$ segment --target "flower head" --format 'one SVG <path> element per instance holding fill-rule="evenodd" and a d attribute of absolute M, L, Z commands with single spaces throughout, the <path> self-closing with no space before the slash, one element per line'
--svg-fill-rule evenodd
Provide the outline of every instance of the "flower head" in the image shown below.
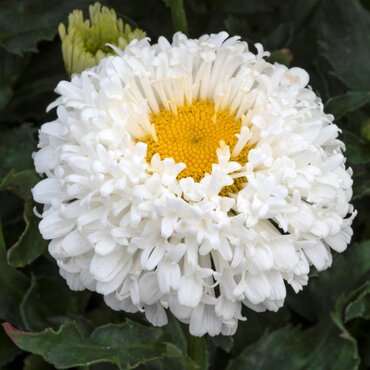
<path fill-rule="evenodd" d="M 87 68 L 92 67 L 98 64 L 102 58 L 113 53 L 113 49 L 108 44 L 115 46 L 122 50 L 134 39 L 141 39 L 145 37 L 145 32 L 137 28 L 132 30 L 129 24 L 124 24 L 122 19 L 117 18 L 115 11 L 104 6 L 102 7 L 99 2 L 89 6 L 89 10 L 90 20 L 84 20 L 83 13 L 81 10 L 75 10 L 68 16 L 68 26 L 67 31 L 63 23 L 59 25 L 59 34 L 62 41 L 62 49 L 63 57 L 66 69 L 69 74 L 81 72 Z"/>
<path fill-rule="evenodd" d="M 50 107 L 57 107 L 58 119 L 41 126 L 39 150 L 34 157 L 36 171 L 47 176 L 32 190 L 35 200 L 45 205 L 40 226 L 43 237 L 51 240 L 49 248 L 69 286 L 74 290 L 89 289 L 103 294 L 107 304 L 114 309 L 130 312 L 143 311 L 150 322 L 159 326 L 167 323 L 166 310 L 170 310 L 181 322 L 188 323 L 192 335 L 233 334 L 241 317 L 242 304 L 255 311 L 278 310 L 283 304 L 288 284 L 297 292 L 307 283 L 311 266 L 323 271 L 332 264 L 332 249 L 340 253 L 345 250 L 352 236 L 351 223 L 355 213 L 349 202 L 352 194 L 351 170 L 345 168 L 344 145 L 338 138 L 339 129 L 333 122 L 333 116 L 323 113 L 323 103 L 308 86 L 309 76 L 304 70 L 266 62 L 268 53 L 257 43 L 257 55 L 250 51 L 248 44 L 222 32 L 193 40 L 180 33 L 175 34 L 172 44 L 163 37 L 152 46 L 147 39 L 130 43 L 120 55 L 107 57 L 96 67 L 73 76 L 71 82 L 61 81 L 56 89 L 60 96 Z"/>

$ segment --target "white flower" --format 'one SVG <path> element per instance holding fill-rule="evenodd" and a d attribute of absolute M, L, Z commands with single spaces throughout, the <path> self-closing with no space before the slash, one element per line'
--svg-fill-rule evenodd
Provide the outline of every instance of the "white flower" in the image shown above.
<path fill-rule="evenodd" d="M 40 230 L 45 239 L 51 239 L 49 250 L 72 290 L 89 289 L 104 295 L 106 303 L 115 310 L 144 311 L 148 320 L 158 327 L 167 323 L 166 310 L 170 310 L 181 322 L 188 323 L 192 335 L 233 335 L 241 318 L 242 304 L 256 311 L 277 310 L 283 305 L 288 284 L 297 292 L 307 283 L 310 266 L 323 271 L 332 263 L 331 248 L 341 253 L 352 239 L 351 223 L 355 213 L 349 202 L 352 194 L 351 170 L 345 168 L 344 145 L 338 138 L 339 127 L 332 123 L 333 117 L 324 113 L 321 101 L 307 85 L 309 77 L 304 70 L 266 62 L 264 58 L 268 53 L 257 43 L 257 55 L 249 51 L 248 44 L 223 32 L 193 40 L 180 33 L 175 34 L 172 45 L 163 37 L 153 46 L 148 40 L 134 41 L 119 55 L 105 58 L 98 66 L 73 76 L 71 82 L 61 81 L 56 89 L 60 96 L 50 107 L 57 107 L 57 119 L 41 127 L 39 149 L 34 158 L 37 171 L 47 176 L 33 190 L 34 199 L 44 205 Z"/>

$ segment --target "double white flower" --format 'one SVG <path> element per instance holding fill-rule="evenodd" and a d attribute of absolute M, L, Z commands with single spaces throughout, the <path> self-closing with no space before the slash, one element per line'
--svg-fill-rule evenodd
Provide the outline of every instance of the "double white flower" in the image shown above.
<path fill-rule="evenodd" d="M 110 308 L 129 312 L 144 311 L 148 320 L 158 326 L 167 324 L 167 308 L 182 322 L 188 323 L 192 335 L 233 335 L 242 316 L 242 304 L 256 311 L 277 310 L 284 304 L 287 283 L 297 292 L 307 283 L 310 266 L 322 271 L 332 263 L 331 248 L 339 252 L 344 251 L 352 235 L 351 223 L 355 213 L 349 202 L 352 194 L 351 170 L 345 168 L 344 145 L 338 138 L 338 127 L 332 123 L 333 117 L 324 113 L 321 101 L 307 85 L 309 78 L 304 70 L 266 62 L 262 45 L 256 45 L 257 55 L 249 51 L 248 44 L 223 32 L 193 40 L 180 33 L 175 34 L 172 45 L 163 37 L 153 46 L 148 40 L 134 41 L 119 55 L 106 58 L 96 67 L 73 76 L 71 82 L 61 81 L 56 89 L 60 96 L 50 107 L 57 107 L 57 119 L 41 126 L 39 150 L 34 157 L 36 171 L 47 176 L 33 190 L 35 201 L 45 204 L 40 227 L 43 238 L 51 240 L 49 248 L 69 286 L 75 290 L 89 289 L 102 294 Z M 197 182 L 190 177 L 178 179 L 184 165 L 155 154 L 149 162 L 144 137 L 155 136 L 155 128 L 150 119 L 152 113 L 164 108 L 176 113 L 177 108 L 203 99 L 213 101 L 216 110 L 228 108 L 243 123 L 235 149 L 221 144 L 212 171 Z M 220 192 L 242 175 L 246 180 L 239 191 L 225 195 Z M 238 163 L 234 158 L 247 144 L 250 148 L 245 165 Z"/>

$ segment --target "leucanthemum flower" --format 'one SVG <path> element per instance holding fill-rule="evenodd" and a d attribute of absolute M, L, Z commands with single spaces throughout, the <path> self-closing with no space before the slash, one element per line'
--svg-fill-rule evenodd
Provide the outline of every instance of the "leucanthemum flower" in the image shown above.
<path fill-rule="evenodd" d="M 147 39 L 134 41 L 122 52 L 117 49 L 118 56 L 107 57 L 97 66 L 58 84 L 56 91 L 61 95 L 49 108 L 57 107 L 57 119 L 41 126 L 39 150 L 34 157 L 37 172 L 46 176 L 33 190 L 34 199 L 45 205 L 40 226 L 43 237 L 50 240 L 49 251 L 58 263 L 61 273 L 72 290 L 88 289 L 100 293 L 111 308 L 128 312 L 143 311 L 152 325 L 161 326 L 167 323 L 167 310 L 188 326 L 194 336 L 225 334 L 233 335 L 242 316 L 242 304 L 256 311 L 277 310 L 283 305 L 288 284 L 298 293 L 307 282 L 311 266 L 323 271 L 333 263 L 331 249 L 340 252 L 345 250 L 352 236 L 351 223 L 355 213 L 349 202 L 352 194 L 351 170 L 345 168 L 344 145 L 338 138 L 339 129 L 333 122 L 333 116 L 323 113 L 323 103 L 308 86 L 309 76 L 304 70 L 266 62 L 264 58 L 267 54 L 260 44 L 256 45 L 257 55 L 250 51 L 247 43 L 223 33 L 191 39 L 180 33 L 175 34 L 172 44 L 162 37 L 152 46 Z"/>
<path fill-rule="evenodd" d="M 106 44 L 111 44 L 118 47 L 122 50 L 134 39 L 141 39 L 145 37 L 145 32 L 138 28 L 132 29 L 129 24 L 124 24 L 123 20 L 117 17 L 115 11 L 104 6 L 97 2 L 93 5 L 89 5 L 89 13 L 90 19 L 84 19 L 82 10 L 75 10 L 69 15 L 67 28 L 61 23 L 58 28 L 60 37 L 62 42 L 62 51 L 65 68 L 69 74 L 81 72 L 87 68 L 95 66 L 106 56 L 112 54 L 112 49 Z"/>

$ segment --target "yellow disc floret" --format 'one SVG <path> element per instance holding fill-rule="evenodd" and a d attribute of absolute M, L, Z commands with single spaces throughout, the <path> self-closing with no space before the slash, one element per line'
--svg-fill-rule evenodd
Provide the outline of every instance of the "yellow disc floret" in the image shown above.
<path fill-rule="evenodd" d="M 163 108 L 157 113 L 152 113 L 150 119 L 154 127 L 157 141 L 150 137 L 146 137 L 143 141 L 147 143 L 148 147 L 147 152 L 147 161 L 149 162 L 154 154 L 158 153 L 162 159 L 168 158 L 172 158 L 178 163 L 186 163 L 186 168 L 178 175 L 178 179 L 188 177 L 192 177 L 195 181 L 199 182 L 207 173 L 211 173 L 213 164 L 218 163 L 217 150 L 222 143 L 228 145 L 231 152 L 238 140 L 236 134 L 240 133 L 242 123 L 240 119 L 236 119 L 234 114 L 231 114 L 228 108 L 221 110 L 216 110 L 212 101 L 208 100 L 200 100 L 190 104 L 186 104 L 177 108 L 177 115 L 171 111 Z M 237 158 L 232 159 L 244 165 L 247 159 L 248 149 L 244 148 Z M 230 187 L 230 191 L 235 190 Z"/>

